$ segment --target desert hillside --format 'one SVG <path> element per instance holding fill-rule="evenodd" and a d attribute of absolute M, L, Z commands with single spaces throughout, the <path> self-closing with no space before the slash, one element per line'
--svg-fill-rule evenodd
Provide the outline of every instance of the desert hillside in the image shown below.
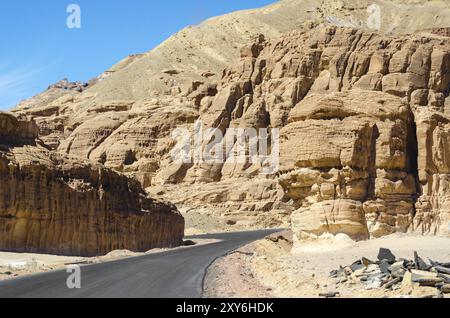
<path fill-rule="evenodd" d="M 448 196 L 447 181 L 450 171 L 447 154 L 450 41 L 446 27 L 450 16 L 450 4 L 446 1 L 376 1 L 381 10 L 381 30 L 370 30 L 367 24 L 368 8 L 374 1 L 319 1 L 283 0 L 264 8 L 233 13 L 184 29 L 148 53 L 130 56 L 86 85 L 59 83 L 40 95 L 21 103 L 13 111 L 33 118 L 39 126 L 39 138 L 51 151 L 95 162 L 136 179 L 152 196 L 173 201 L 185 214 L 188 229 L 195 232 L 263 227 L 286 226 L 292 222 L 297 236 L 344 232 L 358 239 L 409 231 L 431 234 L 448 234 Z M 233 127 L 281 128 L 280 172 L 272 175 L 260 175 L 262 167 L 247 162 L 243 165 L 211 164 L 182 164 L 174 162 L 169 154 L 176 144 L 170 134 L 177 128 L 191 129 L 199 118 L 205 125 L 225 132 Z"/>
<path fill-rule="evenodd" d="M 222 69 L 226 67 L 239 56 L 239 50 L 256 34 L 263 34 L 268 38 L 275 38 L 286 32 L 296 29 L 324 24 L 346 27 L 355 27 L 368 29 L 367 21 L 370 16 L 366 9 L 375 2 L 381 10 L 381 34 L 408 34 L 425 29 L 445 26 L 449 25 L 450 6 L 446 0 L 397 0 L 393 1 L 383 0 L 374 1 L 364 0 L 281 0 L 263 8 L 237 12 L 210 19 L 198 25 L 188 27 L 175 34 L 152 51 L 142 54 L 132 54 L 99 76 L 103 81 L 91 88 L 85 95 L 95 95 L 94 100 L 99 103 L 107 101 L 151 99 L 159 94 L 171 94 L 173 90 L 188 89 L 192 81 L 204 81 L 209 78 L 220 78 Z M 17 109 L 44 106 L 59 95 L 55 95 L 50 98 L 36 98 L 18 105 Z M 90 107 L 91 103 L 86 102 L 84 107 Z"/>

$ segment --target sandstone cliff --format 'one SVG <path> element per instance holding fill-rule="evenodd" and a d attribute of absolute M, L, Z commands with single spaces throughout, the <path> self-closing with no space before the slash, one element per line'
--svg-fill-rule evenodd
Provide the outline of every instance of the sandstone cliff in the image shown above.
<path fill-rule="evenodd" d="M 383 11 L 382 29 L 377 33 L 366 31 L 367 8 L 373 1 L 316 1 L 284 0 L 266 8 L 241 12 L 209 20 L 198 26 L 185 29 L 149 53 L 129 57 L 105 73 L 85 91 L 60 91 L 53 88 L 33 100 L 21 104 L 15 111 L 33 116 L 38 123 L 40 136 L 47 146 L 61 153 L 98 162 L 135 178 L 155 196 L 169 199 L 186 212 L 188 223 L 198 213 L 201 222 L 216 222 L 225 228 L 280 226 L 292 221 L 298 237 L 325 232 L 345 232 L 357 239 L 380 236 L 397 231 L 419 231 L 423 233 L 448 233 L 447 145 L 449 78 L 449 41 L 447 28 L 431 28 L 445 26 L 450 16 L 450 7 L 447 1 L 377 1 Z M 231 127 L 258 127 L 281 128 L 281 170 L 279 175 L 260 176 L 260 167 L 253 165 L 200 165 L 173 163 L 169 154 L 175 143 L 170 134 L 176 128 L 191 128 L 198 118 L 209 126 L 225 130 Z M 252 43 L 239 49 L 252 38 Z M 281 36 L 284 31 L 297 30 Z"/>
<path fill-rule="evenodd" d="M 356 239 L 382 236 L 398 231 L 418 231 L 422 233 L 449 234 L 448 194 L 446 182 L 448 143 L 446 139 L 448 120 L 447 112 L 450 81 L 448 74 L 450 63 L 450 38 L 433 32 L 411 36 L 387 37 L 355 29 L 330 27 L 291 33 L 277 40 L 265 42 L 260 36 L 254 44 L 242 50 L 241 61 L 225 71 L 216 96 L 203 98 L 201 102 L 201 118 L 213 127 L 254 126 L 281 127 L 281 173 L 278 180 L 286 191 L 282 201 L 290 200 L 295 210 L 292 215 L 293 228 L 299 238 L 313 234 L 344 232 Z M 228 176 L 223 167 L 201 165 L 192 167 L 185 177 L 208 182 Z M 255 170 L 246 165 L 245 170 L 232 170 L 237 174 Z"/>
<path fill-rule="evenodd" d="M 48 91 L 18 105 L 15 110 L 33 114 L 41 129 L 41 138 L 56 149 L 61 139 L 67 139 L 74 129 L 89 119 L 96 117 L 98 112 L 105 113 L 111 111 L 127 112 L 132 108 L 136 113 L 142 106 L 146 109 L 157 106 L 178 105 L 177 101 L 166 101 L 169 97 L 180 92 L 187 96 L 193 89 L 193 82 L 205 82 L 211 80 L 220 80 L 222 70 L 239 57 L 240 48 L 249 42 L 251 37 L 258 33 L 262 33 L 269 39 L 274 39 L 291 30 L 312 26 L 331 25 L 368 29 L 367 22 L 370 15 L 367 10 L 375 1 L 369 0 L 281 0 L 261 9 L 241 11 L 210 19 L 198 25 L 185 28 L 151 51 L 144 54 L 131 55 L 101 74 L 85 91 L 58 89 L 53 87 Z M 375 3 L 381 8 L 381 34 L 405 34 L 428 28 L 447 26 L 450 18 L 450 3 L 445 0 L 379 0 Z"/>
<path fill-rule="evenodd" d="M 0 233 L 0 250 L 15 252 L 30 252 L 80 256 L 92 256 L 104 254 L 117 249 L 125 249 L 142 252 L 157 247 L 168 247 L 180 244 L 184 235 L 184 220 L 173 205 L 160 202 L 149 198 L 138 183 L 100 165 L 85 162 L 52 152 L 36 143 L 38 128 L 34 122 L 20 120 L 9 114 L 0 113 Z"/>

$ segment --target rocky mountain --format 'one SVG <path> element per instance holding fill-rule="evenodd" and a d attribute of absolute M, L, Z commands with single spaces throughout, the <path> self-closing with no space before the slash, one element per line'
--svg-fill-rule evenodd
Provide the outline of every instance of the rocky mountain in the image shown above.
<path fill-rule="evenodd" d="M 344 0 L 279 0 L 273 4 L 259 9 L 241 11 L 210 19 L 198 25 L 188 27 L 175 34 L 156 48 L 144 54 L 134 54 L 127 57 L 98 77 L 102 80 L 85 94 L 88 99 L 84 100 L 82 108 L 88 108 L 94 104 L 112 101 L 127 101 L 148 100 L 160 95 L 169 95 L 180 90 L 186 92 L 191 89 L 192 81 L 205 81 L 209 79 L 220 79 L 222 69 L 238 58 L 240 49 L 256 34 L 263 34 L 268 38 L 276 38 L 289 31 L 296 29 L 327 24 L 343 27 L 356 27 L 369 30 L 368 20 L 372 14 L 367 10 L 373 3 L 380 7 L 380 34 L 409 34 L 423 29 L 447 26 L 450 13 L 450 7 L 447 0 Z M 55 96 L 34 104 L 33 109 L 45 106 L 60 96 Z M 23 103 L 16 109 L 27 109 L 33 108 L 28 103 Z"/>
<path fill-rule="evenodd" d="M 93 256 L 105 254 L 113 250 L 124 249 L 143 252 L 156 247 L 166 247 L 180 245 L 184 235 L 184 220 L 174 206 L 149 198 L 138 182 L 132 180 L 100 165 L 73 158 L 48 150 L 38 139 L 38 127 L 34 122 L 16 118 L 10 114 L 0 112 L 0 233 L 0 250 L 14 252 L 31 252 L 77 256 Z"/>
<path fill-rule="evenodd" d="M 397 231 L 415 231 L 447 234 L 449 221 L 447 180 L 449 171 L 447 153 L 450 54 L 448 33 L 450 6 L 447 1 L 368 1 L 364 0 L 330 1 L 283 0 L 265 8 L 234 13 L 213 19 L 181 31 L 150 52 L 128 57 L 102 75 L 81 91 L 54 87 L 15 108 L 13 112 L 33 117 L 39 127 L 39 136 L 46 146 L 58 153 L 96 162 L 138 180 L 153 196 L 169 200 L 178 206 L 186 218 L 188 229 L 204 231 L 288 225 L 291 221 L 299 238 L 313 234 L 344 232 L 357 239 L 380 236 Z M 170 136 L 177 127 L 191 130 L 199 118 L 207 126 L 224 131 L 232 127 L 281 128 L 281 171 L 275 175 L 261 175 L 258 165 L 198 164 L 173 163 L 170 153 L 176 143 Z M 369 7 L 375 2 L 381 10 L 381 30 L 368 30 Z"/>
<path fill-rule="evenodd" d="M 200 103 L 201 119 L 210 126 L 224 129 L 231 127 L 281 127 L 280 174 L 272 180 L 284 188 L 284 193 L 270 199 L 271 207 L 280 208 L 288 202 L 294 210 L 292 217 L 293 227 L 299 238 L 312 234 L 319 235 L 326 232 L 347 234 L 356 239 L 382 236 L 396 232 L 418 231 L 422 233 L 448 234 L 449 213 L 446 207 L 448 195 L 447 190 L 448 166 L 446 154 L 449 146 L 446 139 L 448 121 L 450 84 L 450 39 L 439 32 L 404 36 L 384 36 L 350 28 L 325 27 L 304 31 L 294 31 L 274 41 L 263 41 L 261 37 L 242 51 L 242 59 L 226 71 L 216 88 L 218 92 L 215 96 L 203 98 Z M 184 180 L 190 182 L 212 182 L 226 178 L 240 177 L 256 170 L 253 166 L 233 167 L 201 164 L 189 168 Z"/>

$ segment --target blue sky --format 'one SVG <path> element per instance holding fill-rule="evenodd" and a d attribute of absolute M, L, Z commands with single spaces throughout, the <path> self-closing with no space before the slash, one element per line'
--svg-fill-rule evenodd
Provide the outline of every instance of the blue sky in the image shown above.
<path fill-rule="evenodd" d="M 185 26 L 197 24 L 210 17 L 242 9 L 256 8 L 275 2 L 275 0 L 75 0 L 68 1 L 62 0 L 1 0 L 0 8 L 0 109 L 7 110 L 23 99 L 28 98 L 46 89 L 48 85 L 64 78 L 74 81 L 86 81 L 98 75 L 129 54 L 146 52 Z M 81 29 L 68 29 L 65 22 L 70 14 L 65 11 L 71 3 L 81 6 Z"/>

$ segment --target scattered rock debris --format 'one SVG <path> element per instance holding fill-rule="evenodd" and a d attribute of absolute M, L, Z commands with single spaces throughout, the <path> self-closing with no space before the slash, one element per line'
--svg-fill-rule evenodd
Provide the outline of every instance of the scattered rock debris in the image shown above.
<path fill-rule="evenodd" d="M 431 260 L 427 263 L 414 251 L 414 260 L 409 260 L 401 258 L 397 259 L 390 249 L 381 248 L 379 252 L 377 262 L 364 257 L 350 265 L 331 271 L 330 277 L 336 279 L 337 285 L 345 283 L 355 283 L 359 282 L 365 284 L 366 289 L 370 290 L 383 288 L 393 290 L 406 291 L 405 297 L 412 294 L 419 295 L 424 298 L 441 298 L 445 294 L 450 293 L 450 263 L 443 263 Z M 335 297 L 340 294 L 337 292 L 331 292 L 318 295 L 321 297 Z"/>

